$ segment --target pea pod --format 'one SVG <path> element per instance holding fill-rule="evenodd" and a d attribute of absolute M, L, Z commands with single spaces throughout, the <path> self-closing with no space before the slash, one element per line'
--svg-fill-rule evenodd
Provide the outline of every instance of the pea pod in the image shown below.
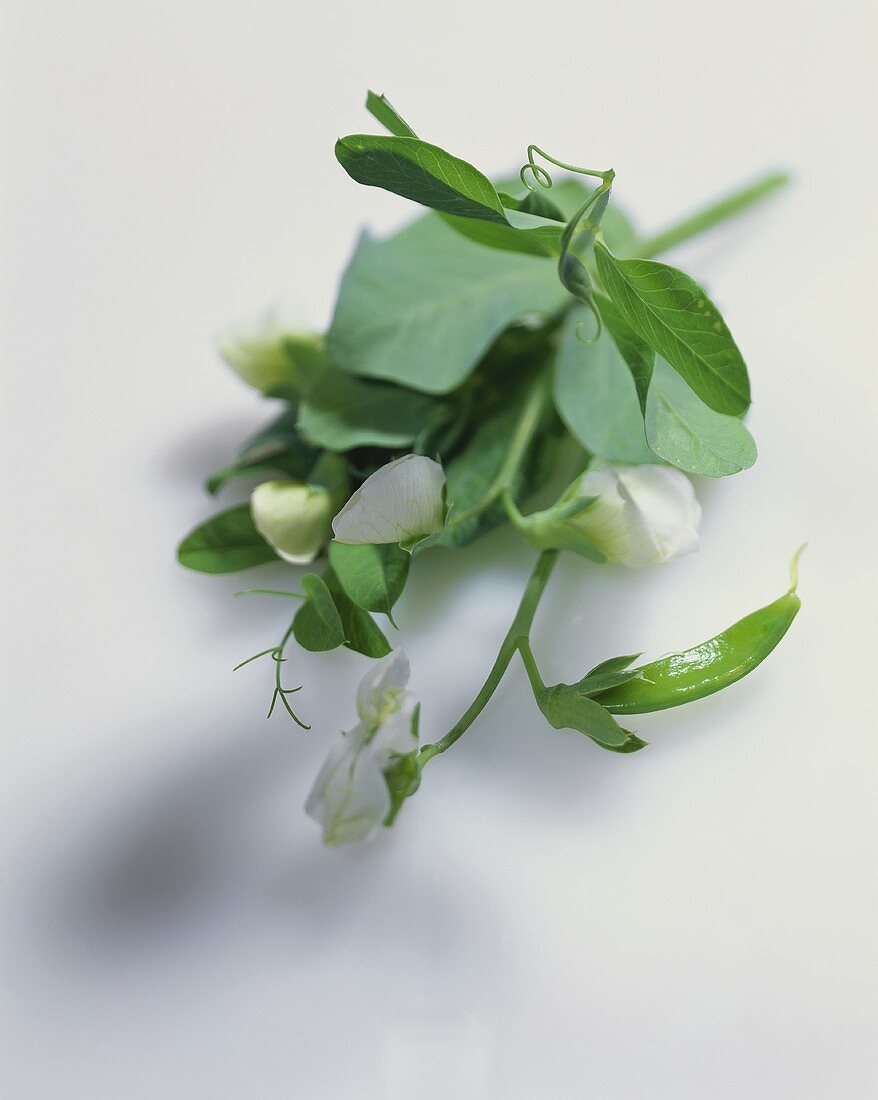
<path fill-rule="evenodd" d="M 800 608 L 800 600 L 796 593 L 797 565 L 800 550 L 794 557 L 791 567 L 791 587 L 781 598 L 740 620 L 720 634 L 690 649 L 668 655 L 634 670 L 638 676 L 593 697 L 610 712 L 620 714 L 646 713 L 678 706 L 720 691 L 748 674 L 768 656 L 787 632 Z"/>

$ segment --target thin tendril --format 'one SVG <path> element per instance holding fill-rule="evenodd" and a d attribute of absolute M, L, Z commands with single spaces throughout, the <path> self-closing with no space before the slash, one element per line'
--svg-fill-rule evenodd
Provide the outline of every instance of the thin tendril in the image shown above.
<path fill-rule="evenodd" d="M 523 185 L 532 192 L 537 188 L 528 180 L 528 172 L 532 175 L 537 184 L 544 189 L 552 188 L 553 182 L 550 173 L 543 167 L 537 164 L 534 159 L 535 154 L 559 168 L 578 174 L 586 175 L 606 180 L 608 173 L 576 166 L 556 159 L 534 144 L 530 144 L 527 150 L 528 162 L 520 169 L 520 178 Z"/>
<path fill-rule="evenodd" d="M 279 643 L 248 658 L 235 667 L 236 670 L 263 656 L 270 655 L 275 665 L 275 684 L 266 718 L 270 718 L 279 699 L 289 715 L 300 728 L 308 731 L 311 727 L 300 719 L 288 701 L 287 696 L 302 690 L 302 684 L 292 688 L 283 688 L 282 677 L 282 665 L 288 660 L 284 655 L 284 650 L 292 634 L 293 626 L 292 621 Z M 269 590 L 269 594 L 297 595 L 292 593 L 277 593 Z"/>
<path fill-rule="evenodd" d="M 603 325 L 601 317 L 599 313 L 595 307 L 592 298 L 581 302 L 591 313 L 596 325 L 596 329 L 593 334 L 587 337 L 582 334 L 585 329 L 585 322 L 579 322 L 576 326 L 574 331 L 577 340 L 584 345 L 589 345 L 595 343 L 601 336 L 603 329 Z"/>

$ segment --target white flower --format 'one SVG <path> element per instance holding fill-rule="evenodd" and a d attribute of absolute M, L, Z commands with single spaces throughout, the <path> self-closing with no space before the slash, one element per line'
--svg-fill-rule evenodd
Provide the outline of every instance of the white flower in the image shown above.
<path fill-rule="evenodd" d="M 357 693 L 357 708 L 360 721 L 354 729 L 343 734 L 324 762 L 306 802 L 306 812 L 322 825 L 324 842 L 335 845 L 365 838 L 385 820 L 391 808 L 391 795 L 384 774 L 396 756 L 410 754 L 418 748 L 415 728 L 416 696 L 404 689 L 409 677 L 409 663 L 404 653 L 397 649 L 372 667 L 363 679 Z"/>
<path fill-rule="evenodd" d="M 421 539 L 442 530 L 445 520 L 445 474 L 440 464 L 424 456 L 409 454 L 378 469 L 357 489 L 336 516 L 332 524 L 335 538 L 342 543 L 371 544 L 401 543 L 412 545 Z"/>
<path fill-rule="evenodd" d="M 253 490 L 250 503 L 254 525 L 281 558 L 291 563 L 302 564 L 313 561 L 330 537 L 332 516 L 338 504 L 339 493 L 319 485 L 312 485 L 289 479 L 265 481 Z"/>
<path fill-rule="evenodd" d="M 267 395 L 289 396 L 292 391 L 297 391 L 316 369 L 322 366 L 323 342 L 321 337 L 310 334 L 302 334 L 294 323 L 279 309 L 273 309 L 255 322 L 225 334 L 220 341 L 220 354 L 245 382 Z"/>
<path fill-rule="evenodd" d="M 701 509 L 689 479 L 677 469 L 659 465 L 615 466 L 596 460 L 566 491 L 552 508 L 520 519 L 519 527 L 527 537 L 543 548 L 557 546 L 590 557 L 597 550 L 605 560 L 633 567 L 664 563 L 672 558 L 694 552 L 699 548 L 698 526 L 701 518 Z M 597 498 L 582 510 L 576 511 L 576 501 Z"/>

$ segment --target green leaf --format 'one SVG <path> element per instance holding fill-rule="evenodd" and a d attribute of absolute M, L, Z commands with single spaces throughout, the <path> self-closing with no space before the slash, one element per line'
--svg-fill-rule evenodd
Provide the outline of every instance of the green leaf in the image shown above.
<path fill-rule="evenodd" d="M 635 751 L 630 746 L 635 735 L 621 727 L 607 710 L 583 692 L 579 684 L 558 684 L 541 690 L 537 694 L 538 705 L 549 722 L 557 729 L 570 728 L 585 734 L 600 746 L 615 751 Z"/>
<path fill-rule="evenodd" d="M 553 314 L 569 300 L 550 260 L 483 248 L 457 235 L 437 217 L 428 215 L 388 240 L 377 241 L 364 235 L 344 275 L 328 339 L 331 358 L 342 369 L 354 375 L 386 379 L 427 393 L 447 393 L 456 388 L 471 372 L 496 337 L 516 319 L 527 314 Z"/>
<path fill-rule="evenodd" d="M 337 609 L 342 625 L 346 647 L 371 658 L 380 658 L 390 653 L 392 648 L 383 633 L 368 613 L 360 608 L 345 594 L 334 572 L 330 568 L 325 577 L 325 582 Z"/>
<path fill-rule="evenodd" d="M 705 403 L 718 412 L 734 415 L 742 414 L 750 404 L 749 380 L 743 359 L 717 308 L 698 284 L 676 268 L 651 260 L 619 260 L 598 243 L 594 250 L 599 275 L 611 299 L 636 333 L 677 371 Z"/>
<path fill-rule="evenodd" d="M 623 671 L 629 668 L 630 665 L 642 655 L 638 652 L 637 654 L 625 655 L 609 658 L 590 669 L 586 675 L 586 678 L 606 673 Z"/>
<path fill-rule="evenodd" d="M 576 307 L 569 315 L 565 323 L 554 367 L 553 394 L 558 413 L 571 433 L 588 451 L 609 461 L 636 464 L 655 462 L 655 457 L 647 445 L 636 389 L 630 370 L 606 326 L 595 340 L 586 344 L 577 336 L 577 327 L 587 315 L 587 309 Z"/>
<path fill-rule="evenodd" d="M 477 243 L 497 249 L 537 256 L 555 256 L 559 254 L 563 224 L 534 213 L 503 208 L 504 222 L 485 221 L 445 214 L 440 215 L 445 223 L 463 236 Z"/>
<path fill-rule="evenodd" d="M 245 503 L 219 513 L 197 527 L 179 544 L 178 559 L 181 564 L 193 570 L 214 574 L 234 572 L 277 560 L 277 555 L 255 528 L 250 512 L 249 504 Z"/>
<path fill-rule="evenodd" d="M 333 540 L 329 545 L 329 559 L 341 586 L 348 597 L 359 607 L 367 611 L 386 614 L 392 621 L 392 609 L 404 589 L 411 559 L 410 555 L 396 545 L 344 544 Z"/>
<path fill-rule="evenodd" d="M 239 478 L 282 475 L 299 480 L 306 479 L 321 453 L 304 440 L 296 428 L 296 409 L 288 409 L 249 441 L 230 465 L 210 476 L 206 482 L 207 491 L 214 494 L 229 481 Z"/>
<path fill-rule="evenodd" d="M 752 466 L 757 458 L 756 444 L 740 418 L 717 413 L 702 402 L 681 377 L 659 356 L 656 363 L 648 393 L 645 421 L 647 439 L 653 451 L 674 466 L 687 472 L 713 477 L 732 475 Z"/>
<path fill-rule="evenodd" d="M 358 183 L 379 187 L 438 211 L 459 216 L 501 222 L 505 220 L 501 201 L 490 180 L 474 166 L 436 146 L 414 137 L 380 136 L 358 134 L 339 139 L 335 147 L 335 155 L 348 174 Z"/>
<path fill-rule="evenodd" d="M 377 446 L 391 449 L 409 445 L 438 412 L 438 402 L 424 394 L 391 385 L 364 381 L 331 367 L 301 402 L 298 424 L 301 433 L 312 442 L 335 451 L 346 451 L 363 446 Z"/>
<path fill-rule="evenodd" d="M 592 279 L 584 263 L 594 243 L 596 233 L 609 202 L 610 196 L 609 190 L 597 192 L 585 214 L 576 211 L 561 234 L 561 255 L 558 267 L 559 279 L 577 301 L 591 304 L 593 289 Z M 592 200 L 590 195 L 585 202 Z"/>
<path fill-rule="evenodd" d="M 602 320 L 628 367 L 633 379 L 642 412 L 645 412 L 648 391 L 655 360 L 655 352 L 639 338 L 612 302 L 603 295 L 595 293 L 594 301 Z"/>
<path fill-rule="evenodd" d="M 346 637 L 340 615 L 332 596 L 324 580 L 317 574 L 309 573 L 302 577 L 300 583 L 306 598 L 293 620 L 293 633 L 298 643 L 306 650 L 316 652 L 329 651 L 345 643 Z"/>
<path fill-rule="evenodd" d="M 395 109 L 384 95 L 378 95 L 370 90 L 367 94 L 366 107 L 375 118 L 393 135 L 406 137 L 416 137 L 415 133 Z"/>

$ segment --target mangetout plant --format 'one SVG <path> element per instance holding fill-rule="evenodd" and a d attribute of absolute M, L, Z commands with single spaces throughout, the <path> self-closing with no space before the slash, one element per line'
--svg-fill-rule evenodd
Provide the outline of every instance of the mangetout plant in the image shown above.
<path fill-rule="evenodd" d="M 328 334 L 289 332 L 271 319 L 258 333 L 226 342 L 222 354 L 244 379 L 281 405 L 279 415 L 206 483 L 211 494 L 237 479 L 259 482 L 247 501 L 217 514 L 190 533 L 179 546 L 180 563 L 207 573 L 233 572 L 281 558 L 298 565 L 321 559 L 321 572 L 304 573 L 298 591 L 250 589 L 301 601 L 280 641 L 241 663 L 270 658 L 274 668 L 270 715 L 279 705 L 303 728 L 283 674 L 292 640 L 311 652 L 345 646 L 377 661 L 365 675 L 357 695 L 358 724 L 338 739 L 315 782 L 306 806 L 330 844 L 358 839 L 394 821 L 405 799 L 417 791 L 425 765 L 452 746 L 482 711 L 517 652 L 523 662 L 538 707 L 552 726 L 580 731 L 602 748 L 625 754 L 647 743 L 616 719 L 686 703 L 726 687 L 754 669 L 780 641 L 799 609 L 794 578 L 787 593 L 699 646 L 638 666 L 637 655 L 610 657 L 571 684 L 547 684 L 531 648 L 531 627 L 539 600 L 561 551 L 637 567 L 697 550 L 700 509 L 687 473 L 723 478 L 753 465 L 757 448 L 742 419 L 751 401 L 745 361 L 716 306 L 693 278 L 653 257 L 753 205 L 786 182 L 773 174 L 654 237 L 642 238 L 610 200 L 615 172 L 568 165 L 532 145 L 516 183 L 496 186 L 474 166 L 419 138 L 385 98 L 369 93 L 366 106 L 389 134 L 348 136 L 336 142 L 336 158 L 354 180 L 414 200 L 431 211 L 387 240 L 363 235 L 345 272 Z M 462 549 L 505 521 L 540 551 L 517 612 L 482 688 L 456 725 L 435 742 L 419 743 L 417 701 L 407 689 L 408 663 L 373 616 L 392 617 L 415 555 L 434 548 Z M 566 468 L 569 482 L 553 505 L 533 511 L 530 500 Z M 570 174 L 554 184 L 546 164 Z"/>

